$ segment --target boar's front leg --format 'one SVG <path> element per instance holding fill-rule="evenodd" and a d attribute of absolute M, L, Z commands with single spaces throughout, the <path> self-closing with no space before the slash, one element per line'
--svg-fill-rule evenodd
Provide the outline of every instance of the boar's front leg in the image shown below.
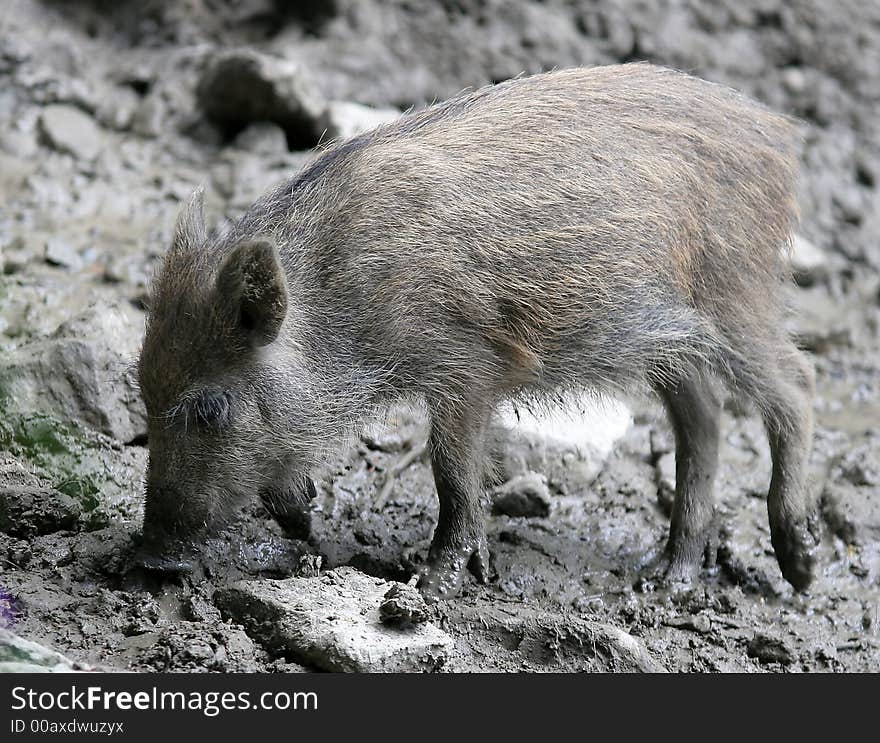
<path fill-rule="evenodd" d="M 713 491 L 718 462 L 720 405 L 709 384 L 697 374 L 672 384 L 657 387 L 666 407 L 675 433 L 676 449 L 676 488 L 669 536 L 663 561 L 664 578 L 673 582 L 688 581 L 700 566 L 713 527 L 714 513 L 714 500 Z"/>
<path fill-rule="evenodd" d="M 482 455 L 488 412 L 482 405 L 471 407 L 461 405 L 452 410 L 445 406 L 432 406 L 432 421 L 429 441 L 434 477 L 439 499 L 439 516 L 429 552 L 427 564 L 423 570 L 418 585 L 427 600 L 432 601 L 447 599 L 456 595 L 460 589 L 467 567 L 482 584 L 487 581 L 489 560 L 485 531 L 485 519 L 482 501 Z"/>
<path fill-rule="evenodd" d="M 305 540 L 309 538 L 311 527 L 310 502 L 316 495 L 314 483 L 310 477 L 301 473 L 284 474 L 273 486 L 260 491 L 260 497 L 265 507 L 289 536 L 298 539 Z"/>

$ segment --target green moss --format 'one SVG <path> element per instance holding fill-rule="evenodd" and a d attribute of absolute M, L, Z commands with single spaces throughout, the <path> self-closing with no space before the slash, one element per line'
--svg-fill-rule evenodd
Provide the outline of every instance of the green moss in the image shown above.
<path fill-rule="evenodd" d="M 60 420 L 50 415 L 15 410 L 9 399 L 0 396 L 0 450 L 6 450 L 54 488 L 75 500 L 82 512 L 81 525 L 88 529 L 103 528 L 114 515 L 130 519 L 137 509 L 137 497 L 141 490 L 142 454 L 120 447 L 107 438 L 73 421 Z"/>

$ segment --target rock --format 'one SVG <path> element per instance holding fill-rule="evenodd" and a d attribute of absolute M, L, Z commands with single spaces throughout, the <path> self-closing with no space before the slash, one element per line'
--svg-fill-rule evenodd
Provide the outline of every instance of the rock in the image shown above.
<path fill-rule="evenodd" d="M 138 664 L 158 672 L 203 672 L 207 670 L 223 672 L 257 672 L 256 657 L 259 652 L 253 642 L 241 629 L 222 624 L 212 624 L 208 634 L 199 624 L 190 625 L 184 622 L 166 626 L 156 631 L 136 636 L 128 643 L 129 653 L 137 659 Z"/>
<path fill-rule="evenodd" d="M 415 585 L 395 583 L 385 594 L 379 608 L 380 620 L 385 624 L 402 627 L 427 621 L 429 612 L 427 604 Z"/>
<path fill-rule="evenodd" d="M 194 622 L 217 622 L 221 619 L 219 610 L 212 604 L 202 597 L 194 595 L 189 597 L 183 604 L 182 611 L 185 618 Z"/>
<path fill-rule="evenodd" d="M 527 473 L 513 478 L 496 491 L 492 504 L 492 512 L 496 515 L 505 515 L 514 517 L 537 518 L 543 518 L 548 516 L 550 511 L 550 495 L 544 476 L 536 473 Z"/>
<path fill-rule="evenodd" d="M 72 529 L 81 514 L 81 507 L 73 498 L 57 490 L 11 483 L 4 481 L 0 485 L 0 531 L 15 536 L 27 538 L 37 535 Z"/>
<path fill-rule="evenodd" d="M 130 128 L 134 114 L 138 107 L 140 99 L 130 86 L 118 85 L 109 89 L 107 95 L 103 96 L 99 102 L 96 112 L 96 118 L 103 126 L 120 131 L 124 131 Z"/>
<path fill-rule="evenodd" d="M 435 670 L 445 662 L 453 647 L 453 639 L 430 623 L 424 622 L 405 629 L 386 626 L 380 622 L 379 607 L 392 584 L 366 575 L 350 567 L 342 567 L 316 578 L 292 578 L 284 580 L 243 581 L 215 593 L 214 600 L 226 617 L 245 626 L 249 634 L 276 652 L 323 670 L 350 672 L 395 672 Z"/>
<path fill-rule="evenodd" d="M 83 261 L 77 250 L 67 241 L 63 238 L 56 236 L 51 236 L 46 240 L 45 253 L 45 260 L 52 265 L 77 270 L 82 267 Z"/>
<path fill-rule="evenodd" d="M 833 474 L 837 480 L 841 479 L 857 487 L 865 487 L 876 488 L 880 483 L 880 446 L 874 438 L 864 442 L 857 442 L 844 454 L 842 458 L 835 466 Z"/>
<path fill-rule="evenodd" d="M 102 134 L 100 129 L 91 117 L 79 108 L 64 103 L 45 106 L 40 117 L 40 130 L 46 142 L 58 151 L 70 154 L 81 160 L 90 161 L 96 158 L 102 147 Z"/>
<path fill-rule="evenodd" d="M 314 578 L 319 576 L 323 560 L 322 555 L 310 554 L 303 554 L 300 558 L 297 564 L 296 573 L 297 577 L 308 578 Z"/>
<path fill-rule="evenodd" d="M 155 94 L 142 100 L 132 114 L 131 123 L 131 130 L 142 137 L 151 138 L 158 137 L 162 132 L 166 111 L 161 99 Z"/>
<path fill-rule="evenodd" d="M 396 120 L 401 116 L 401 112 L 393 108 L 374 108 L 351 102 L 341 101 L 331 101 L 324 112 L 320 119 L 320 127 L 325 133 L 322 139 L 347 139 L 385 124 Z"/>
<path fill-rule="evenodd" d="M 784 640 L 763 634 L 759 634 L 754 637 L 748 642 L 747 649 L 748 656 L 756 659 L 762 663 L 779 663 L 786 666 L 794 661 L 794 654 L 792 650 Z"/>
<path fill-rule="evenodd" d="M 641 640 L 621 629 L 610 624 L 595 622 L 586 623 L 588 629 L 587 636 L 591 636 L 594 646 L 604 647 L 614 663 L 623 670 L 630 670 L 643 673 L 665 673 L 666 671 L 662 664 L 652 657 Z"/>
<path fill-rule="evenodd" d="M 877 491 L 877 485 L 880 480 L 880 444 L 868 433 L 869 439 L 865 442 L 851 441 L 849 449 L 831 468 L 820 499 L 820 512 L 829 529 L 848 546 L 868 546 L 876 541 L 876 534 L 880 533 L 880 499 L 871 496 Z"/>
<path fill-rule="evenodd" d="M 566 494 L 573 489 L 577 490 L 589 485 L 600 471 L 615 442 L 623 436 L 632 424 L 632 417 L 628 408 L 621 403 L 610 401 L 598 402 L 592 397 L 566 399 L 560 408 L 537 412 L 521 408 L 503 407 L 492 437 L 492 455 L 502 482 L 530 472 L 545 475 L 550 490 Z"/>
<path fill-rule="evenodd" d="M 0 628 L 0 673 L 70 672 L 92 670 L 64 656 L 37 643 L 22 638 L 8 630 Z"/>
<path fill-rule="evenodd" d="M 319 122 L 326 106 L 313 88 L 300 65 L 284 58 L 260 53 L 249 48 L 216 52 L 207 62 L 196 91 L 198 105 L 209 119 L 232 135 L 252 122 L 267 121 L 276 123 L 283 129 L 292 148 L 306 149 L 316 145 L 322 131 Z"/>
<path fill-rule="evenodd" d="M 287 152 L 287 139 L 284 131 L 279 125 L 269 122 L 263 121 L 253 123 L 244 128 L 236 137 L 234 141 L 234 146 L 259 155 L 268 156 L 283 154 Z"/>
<path fill-rule="evenodd" d="M 839 187 L 832 195 L 832 202 L 838 209 L 841 217 L 844 221 L 856 224 L 861 223 L 864 213 L 864 206 L 861 191 L 856 188 Z"/>
<path fill-rule="evenodd" d="M 784 69 L 781 74 L 781 82 L 788 92 L 792 94 L 800 94 L 805 90 L 807 81 L 803 68 L 791 66 Z"/>
<path fill-rule="evenodd" d="M 57 506 L 40 501 L 38 509 L 49 513 L 56 526 L 66 528 L 67 514 L 72 508 L 80 508 L 80 524 L 87 529 L 102 528 L 114 517 L 131 522 L 142 510 L 141 496 L 147 457 L 146 449 L 139 446 L 122 446 L 108 437 L 80 424 L 54 416 L 16 408 L 14 402 L 0 396 L 0 480 L 10 486 L 39 489 L 42 499 L 71 497 L 76 505 L 71 507 L 66 501 Z M 36 523 L 47 523 L 41 514 L 34 513 L 27 518 L 39 518 Z M 47 531 L 47 527 L 40 527 L 38 531 Z"/>
<path fill-rule="evenodd" d="M 664 625 L 684 630 L 688 630 L 702 634 L 705 634 L 711 631 L 712 625 L 710 618 L 704 614 L 689 615 L 680 617 L 675 617 L 665 620 Z"/>
<path fill-rule="evenodd" d="M 233 148 L 225 149 L 212 168 L 212 181 L 218 193 L 228 200 L 230 208 L 243 211 L 264 193 L 288 178 L 299 169 L 308 157 L 298 153 L 279 154 L 277 161 L 278 167 L 267 167 L 265 156 L 249 151 Z"/>
<path fill-rule="evenodd" d="M 814 286 L 801 289 L 794 294 L 791 302 L 793 311 L 786 324 L 794 334 L 797 344 L 802 348 L 816 354 L 826 354 L 835 349 L 852 347 L 855 337 L 856 319 L 863 309 L 852 301 L 845 302 L 831 296 L 823 286 Z"/>
<path fill-rule="evenodd" d="M 468 627 L 472 635 L 484 634 L 491 638 L 506 637 L 513 639 L 518 670 L 561 672 L 617 672 L 662 673 L 667 670 L 648 650 L 642 640 L 611 624 L 589 620 L 576 616 L 537 610 L 527 605 L 519 605 L 515 611 L 496 604 L 487 606 L 456 606 L 457 624 Z"/>
<path fill-rule="evenodd" d="M 815 283 L 826 275 L 828 266 L 827 255 L 813 243 L 800 235 L 793 236 L 790 256 L 790 263 L 796 282 L 802 286 L 809 286 Z"/>
<path fill-rule="evenodd" d="M 51 337 L 30 342 L 0 359 L 0 398 L 4 398 L 18 409 L 54 415 L 67 420 L 79 421 L 121 442 L 128 442 L 146 434 L 146 413 L 135 385 L 127 372 L 128 365 L 136 357 L 141 330 L 131 323 L 121 308 L 99 303 L 82 315 L 61 325 Z"/>

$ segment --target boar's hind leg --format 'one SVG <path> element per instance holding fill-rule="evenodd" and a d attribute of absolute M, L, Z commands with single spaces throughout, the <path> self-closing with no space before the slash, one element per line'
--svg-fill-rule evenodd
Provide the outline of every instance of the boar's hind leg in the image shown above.
<path fill-rule="evenodd" d="M 723 370 L 732 384 L 752 398 L 762 412 L 770 444 L 773 467 L 767 502 L 772 545 L 783 575 L 797 590 L 805 590 L 812 580 L 816 542 L 808 509 L 806 479 L 812 435 L 812 402 L 814 391 L 814 373 L 806 357 L 786 338 L 772 331 L 764 337 L 753 327 L 749 344 L 741 344 L 727 353 Z"/>
<path fill-rule="evenodd" d="M 465 410 L 463 405 L 455 410 L 432 408 L 432 424 L 429 442 L 435 482 L 439 500 L 439 517 L 429 552 L 427 564 L 423 570 L 418 585 L 424 596 L 430 600 L 447 599 L 457 594 L 461 586 L 465 568 L 469 569 L 481 583 L 487 581 L 488 557 L 482 501 L 482 451 L 488 414 L 479 404 Z"/>
<path fill-rule="evenodd" d="M 768 499 L 768 511 L 772 545 L 784 577 L 796 590 L 805 590 L 812 581 L 817 539 L 810 528 L 807 498 L 807 474 L 812 435 L 812 400 L 814 392 L 814 374 L 806 357 L 787 340 L 774 345 L 774 364 L 760 380 L 748 380 L 756 386 L 755 396 L 763 412 L 770 445 L 773 464 Z"/>
<path fill-rule="evenodd" d="M 666 406 L 675 433 L 676 445 L 676 489 L 669 536 L 663 561 L 666 567 L 666 579 L 673 581 L 684 581 L 690 579 L 699 567 L 713 527 L 714 509 L 713 489 L 718 459 L 720 405 L 711 388 L 698 374 L 658 388 Z"/>

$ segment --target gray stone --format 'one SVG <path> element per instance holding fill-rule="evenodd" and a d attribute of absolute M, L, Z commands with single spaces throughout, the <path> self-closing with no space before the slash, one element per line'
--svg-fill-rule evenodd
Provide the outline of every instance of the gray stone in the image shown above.
<path fill-rule="evenodd" d="M 516 517 L 537 518 L 543 518 L 549 515 L 550 509 L 550 496 L 545 476 L 535 473 L 526 473 L 514 477 L 495 491 L 492 504 L 492 510 L 494 514 Z"/>
<path fill-rule="evenodd" d="M 68 241 L 61 237 L 55 236 L 51 236 L 46 240 L 45 251 L 45 258 L 47 262 L 53 265 L 77 270 L 82 267 L 83 261 L 77 250 Z"/>
<path fill-rule="evenodd" d="M 0 673 L 70 672 L 92 670 L 69 659 L 64 656 L 37 643 L 23 638 L 6 629 L 0 628 Z"/>
<path fill-rule="evenodd" d="M 0 395 L 17 409 L 57 416 L 62 419 L 80 422 L 119 441 L 128 442 L 146 433 L 146 412 L 128 368 L 136 356 L 142 330 L 133 324 L 121 307 L 99 303 L 76 318 L 61 325 L 52 336 L 30 342 L 0 359 Z"/>
<path fill-rule="evenodd" d="M 277 123 L 285 132 L 294 149 L 306 149 L 316 144 L 320 135 L 319 120 L 325 109 L 325 104 L 309 80 L 302 66 L 290 60 L 243 48 L 221 51 L 213 55 L 207 62 L 196 92 L 198 104 L 208 118 L 225 129 L 234 132 L 254 122 L 267 121 Z"/>
<path fill-rule="evenodd" d="M 342 567 L 316 578 L 292 578 L 284 580 L 243 581 L 215 593 L 214 600 L 226 617 L 243 624 L 251 635 L 276 652 L 323 670 L 349 672 L 385 672 L 430 671 L 443 665 L 453 648 L 453 639 L 432 624 L 425 622 L 403 628 L 386 626 L 380 621 L 379 607 L 393 583 L 368 576 L 350 567 Z"/>
<path fill-rule="evenodd" d="M 747 651 L 748 656 L 756 659 L 762 663 L 778 663 L 784 665 L 790 665 L 795 659 L 795 655 L 788 642 L 782 639 L 759 633 L 748 642 Z"/>
<path fill-rule="evenodd" d="M 250 124 L 235 137 L 234 144 L 238 148 L 247 150 L 255 154 L 270 156 L 287 153 L 287 141 L 285 132 L 279 125 L 266 121 Z"/>
<path fill-rule="evenodd" d="M 813 243 L 800 235 L 793 235 L 790 257 L 790 264 L 796 280 L 800 285 L 811 285 L 826 275 L 828 267 L 828 259 L 824 252 Z"/>
<path fill-rule="evenodd" d="M 45 106 L 40 117 L 40 130 L 47 143 L 58 151 L 70 154 L 81 160 L 91 161 L 98 155 L 102 147 L 102 134 L 100 129 L 91 117 L 79 108 L 64 103 Z"/>
<path fill-rule="evenodd" d="M 539 473 L 545 476 L 550 490 L 566 494 L 577 491 L 593 481 L 605 462 L 614 444 L 630 427 L 632 420 L 631 413 L 624 405 L 611 401 L 600 403 L 587 397 L 564 400 L 554 409 L 532 411 L 522 408 L 502 408 L 497 422 L 492 431 L 491 450 L 502 483 L 527 473 Z"/>
<path fill-rule="evenodd" d="M 380 619 L 385 624 L 397 626 L 406 626 L 412 624 L 416 624 L 427 621 L 429 617 L 429 610 L 423 596 L 415 586 L 414 580 L 407 584 L 395 583 L 385 594 L 379 609 Z"/>
<path fill-rule="evenodd" d="M 642 640 L 611 624 L 591 620 L 565 613 L 553 613 L 537 610 L 527 605 L 518 606 L 515 612 L 507 607 L 496 605 L 477 606 L 456 606 L 458 615 L 457 624 L 469 627 L 472 634 L 485 633 L 491 637 L 507 636 L 517 638 L 516 653 L 521 664 L 520 670 L 560 672 L 584 671 L 593 672 L 663 673 L 667 671 L 662 663 L 652 656 Z"/>
<path fill-rule="evenodd" d="M 320 119 L 320 126 L 325 133 L 323 139 L 347 139 L 361 133 L 368 131 L 395 120 L 401 116 L 401 112 L 393 108 L 373 108 L 352 102 L 340 101 L 331 101 Z"/>
<path fill-rule="evenodd" d="M 158 137 L 162 131 L 166 113 L 165 108 L 160 98 L 156 94 L 143 99 L 132 114 L 131 127 L 133 131 L 143 137 L 152 138 Z"/>
<path fill-rule="evenodd" d="M 183 602 L 182 611 L 185 618 L 194 622 L 216 622 L 220 620 L 220 613 L 215 606 L 202 597 L 193 595 Z"/>
<path fill-rule="evenodd" d="M 832 296 L 820 285 L 797 290 L 792 297 L 793 312 L 787 324 L 795 336 L 799 346 L 813 353 L 826 355 L 831 349 L 851 347 L 854 341 L 854 329 L 857 325 L 856 321 L 863 308 L 852 302 L 843 302 Z"/>
<path fill-rule="evenodd" d="M 880 444 L 875 437 L 868 436 L 864 443 L 852 442 L 851 447 L 831 468 L 820 499 L 820 512 L 830 530 L 848 546 L 866 547 L 876 541 L 876 536 L 880 531 L 880 499 L 874 497 L 880 480 Z"/>
<path fill-rule="evenodd" d="M 118 85 L 107 89 L 107 94 L 103 96 L 99 102 L 96 112 L 96 118 L 103 126 L 120 131 L 124 131 L 130 128 L 132 120 L 140 102 L 139 96 L 128 86 Z"/>
<path fill-rule="evenodd" d="M 81 513 L 81 507 L 73 498 L 56 490 L 44 487 L 24 485 L 3 481 L 0 485 L 0 531 L 15 536 L 26 538 L 39 534 L 46 534 L 73 528 Z"/>

